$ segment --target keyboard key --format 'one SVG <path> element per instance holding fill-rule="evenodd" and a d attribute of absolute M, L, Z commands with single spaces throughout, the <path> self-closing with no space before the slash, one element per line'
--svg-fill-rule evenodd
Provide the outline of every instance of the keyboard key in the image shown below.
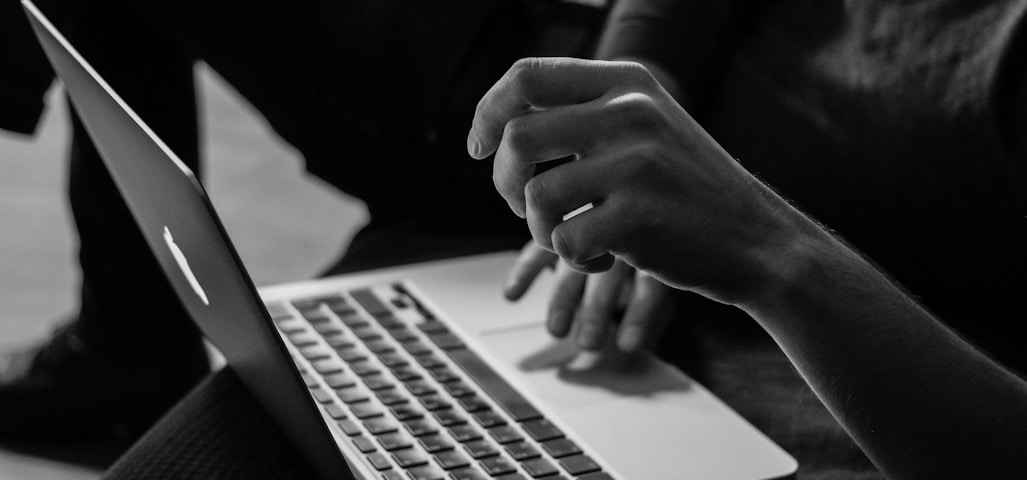
<path fill-rule="evenodd" d="M 410 419 L 421 418 L 424 416 L 424 412 L 418 407 L 407 404 L 402 404 L 391 407 L 392 414 L 400 421 L 405 421 Z"/>
<path fill-rule="evenodd" d="M 438 453 L 434 456 L 435 462 L 444 469 L 449 470 L 470 466 L 470 460 L 463 452 L 456 450 L 451 450 Z"/>
<path fill-rule="evenodd" d="M 363 352 L 354 348 L 342 348 L 337 350 L 337 352 L 340 357 L 344 361 L 351 364 L 354 363 L 367 360 L 367 355 Z"/>
<path fill-rule="evenodd" d="M 363 423 L 365 428 L 373 435 L 380 435 L 388 433 L 392 433 L 398 431 L 398 425 L 390 419 L 382 417 L 378 417 L 376 418 L 372 418 L 364 422 Z"/>
<path fill-rule="evenodd" d="M 429 372 L 431 376 L 441 383 L 445 383 L 460 380 L 460 377 L 450 369 L 447 367 L 440 367 L 438 368 L 430 369 Z"/>
<path fill-rule="evenodd" d="M 511 386 L 474 353 L 467 349 L 447 350 L 449 357 L 459 365 L 472 379 L 496 401 L 504 411 L 516 421 L 520 422 L 541 417 L 541 413 L 533 406 L 517 391 Z"/>
<path fill-rule="evenodd" d="M 319 344 L 319 337 L 314 333 L 304 330 L 303 330 L 289 334 L 288 338 L 291 343 L 298 348 L 311 346 Z"/>
<path fill-rule="evenodd" d="M 477 469 L 473 467 L 467 467 L 458 469 L 449 472 L 452 480 L 487 480 L 489 477 L 482 473 Z"/>
<path fill-rule="evenodd" d="M 377 405 L 370 403 L 359 403 L 350 407 L 354 417 L 361 420 L 380 416 L 384 415 L 384 411 Z"/>
<path fill-rule="evenodd" d="M 526 461 L 521 464 L 522 468 L 530 475 L 534 478 L 539 478 L 558 473 L 560 471 L 551 462 L 543 458 L 538 458 Z"/>
<path fill-rule="evenodd" d="M 496 480 L 529 480 L 525 476 L 519 473 L 509 473 L 511 474 L 502 475 L 496 478 Z M 551 480 L 556 480 L 555 478 Z"/>
<path fill-rule="evenodd" d="M 370 326 L 370 323 L 365 325 L 356 327 L 351 329 L 353 334 L 365 342 L 380 339 L 382 338 L 376 329 Z"/>
<path fill-rule="evenodd" d="M 408 400 L 405 395 L 394 389 L 386 389 L 377 391 L 376 394 L 383 405 L 390 406 L 408 402 Z"/>
<path fill-rule="evenodd" d="M 391 314 L 383 314 L 375 317 L 379 324 L 384 328 L 388 330 L 399 328 L 405 328 L 405 323 Z"/>
<path fill-rule="evenodd" d="M 319 345 L 314 345 L 301 348 L 299 353 L 305 358 L 311 361 L 329 358 L 332 356 L 332 351 L 326 347 Z"/>
<path fill-rule="evenodd" d="M 476 422 L 481 426 L 486 428 L 506 424 L 506 420 L 496 412 L 492 410 L 478 412 L 472 415 Z"/>
<path fill-rule="evenodd" d="M 441 425 L 448 427 L 451 426 L 466 423 L 467 421 L 466 417 L 454 410 L 443 410 L 434 412 L 434 415 Z"/>
<path fill-rule="evenodd" d="M 435 393 L 437 391 L 433 385 L 421 380 L 411 380 L 413 381 L 404 382 L 406 387 L 410 393 L 416 396 L 420 396 Z"/>
<path fill-rule="evenodd" d="M 465 424 L 463 425 L 456 425 L 448 429 L 452 437 L 459 442 L 463 443 L 465 442 L 482 438 L 481 434 L 476 427 Z"/>
<path fill-rule="evenodd" d="M 481 440 L 476 440 L 464 443 L 463 447 L 472 458 L 476 459 L 480 459 L 498 455 L 499 451 L 495 444 L 489 440 L 483 439 Z"/>
<path fill-rule="evenodd" d="M 291 302 L 296 309 L 301 312 L 319 309 L 322 303 L 320 299 L 314 298 L 310 298 L 308 299 L 296 299 Z"/>
<path fill-rule="evenodd" d="M 351 420 L 342 420 L 337 422 L 338 425 L 343 432 L 348 436 L 353 436 L 361 434 L 362 432 L 358 424 Z"/>
<path fill-rule="evenodd" d="M 445 362 L 435 355 L 433 354 L 426 354 L 415 357 L 415 359 L 423 368 L 428 369 L 445 366 Z"/>
<path fill-rule="evenodd" d="M 370 375 L 363 377 L 364 384 L 372 391 L 378 391 L 388 389 L 393 389 L 395 385 L 392 380 L 381 375 Z"/>
<path fill-rule="evenodd" d="M 539 442 L 562 437 L 564 436 L 563 432 L 546 419 L 542 418 L 521 423 L 521 426 L 533 439 Z"/>
<path fill-rule="evenodd" d="M 447 401 L 438 395 L 432 394 L 428 395 L 425 395 L 418 398 L 419 401 L 424 408 L 429 411 L 434 411 L 452 408 L 452 404 Z"/>
<path fill-rule="evenodd" d="M 351 295 L 367 312 L 376 317 L 380 315 L 391 314 L 390 309 L 382 302 L 378 299 L 371 289 L 363 289 L 350 292 Z"/>
<path fill-rule="evenodd" d="M 414 419 L 404 422 L 404 426 L 411 435 L 417 437 L 437 433 L 438 429 L 433 422 L 426 419 L 421 418 L 419 419 Z"/>
<path fill-rule="evenodd" d="M 313 374 L 305 373 L 301 374 L 303 380 L 305 384 L 308 388 L 314 388 L 319 387 L 319 383 L 316 378 Z"/>
<path fill-rule="evenodd" d="M 448 393 L 455 398 L 469 395 L 474 394 L 474 390 L 467 385 L 461 381 L 452 382 L 443 384 L 443 386 Z"/>
<path fill-rule="evenodd" d="M 433 349 L 419 340 L 410 341 L 400 344 L 406 351 L 412 355 L 421 355 L 433 352 Z"/>
<path fill-rule="evenodd" d="M 345 404 L 353 404 L 367 401 L 370 397 L 365 391 L 355 388 L 344 388 L 336 390 L 336 394 Z"/>
<path fill-rule="evenodd" d="M 395 348 L 388 342 L 383 339 L 375 339 L 377 340 L 372 340 L 365 343 L 366 348 L 373 353 L 377 355 L 381 355 L 387 353 L 395 351 Z"/>
<path fill-rule="evenodd" d="M 317 323 L 313 325 L 314 328 L 322 337 L 336 335 L 344 333 L 340 329 L 331 323 L 324 322 L 320 323 Z"/>
<path fill-rule="evenodd" d="M 613 480 L 613 478 L 608 474 L 604 472 L 593 472 L 595 473 L 590 473 L 582 476 L 576 477 L 580 480 Z"/>
<path fill-rule="evenodd" d="M 331 311 L 340 317 L 344 316 L 353 315 L 357 312 L 353 307 L 346 303 L 342 302 L 340 303 L 330 303 L 328 306 Z"/>
<path fill-rule="evenodd" d="M 312 395 L 319 403 L 323 404 L 327 404 L 332 403 L 334 400 L 332 393 L 321 388 L 314 388 L 309 390 Z"/>
<path fill-rule="evenodd" d="M 465 348 L 465 344 L 455 335 L 451 333 L 437 333 L 429 335 L 430 340 L 436 344 L 440 349 L 444 350 L 461 349 Z"/>
<path fill-rule="evenodd" d="M 572 455 L 577 454 L 582 452 L 576 444 L 570 440 L 565 438 L 560 439 L 556 439 L 544 442 L 541 444 L 544 450 L 551 456 L 555 458 L 559 458 Z"/>
<path fill-rule="evenodd" d="M 345 336 L 340 333 L 338 334 L 326 335 L 325 339 L 329 346 L 338 350 L 346 348 L 352 348 L 356 345 L 345 337 Z"/>
<path fill-rule="evenodd" d="M 404 326 L 388 330 L 388 333 L 397 341 L 401 343 L 413 341 L 418 339 L 420 337 L 418 335 Z"/>
<path fill-rule="evenodd" d="M 392 468 L 391 462 L 389 462 L 388 457 L 378 451 L 367 456 L 367 458 L 374 468 L 380 471 L 388 470 Z"/>
<path fill-rule="evenodd" d="M 362 453 L 369 453 L 373 452 L 377 450 L 375 443 L 370 439 L 361 435 L 353 438 L 353 442 L 356 448 Z"/>
<path fill-rule="evenodd" d="M 337 359 L 331 358 L 323 359 L 312 362 L 312 366 L 315 371 L 323 375 L 340 372 L 343 372 L 343 366 Z"/>
<path fill-rule="evenodd" d="M 516 471 L 516 465 L 509 459 L 504 456 L 497 456 L 484 459 L 479 462 L 482 468 L 489 474 L 493 476 L 497 476 Z"/>
<path fill-rule="evenodd" d="M 359 328 L 364 328 L 369 327 L 370 323 L 362 317 L 355 314 L 349 315 L 343 315 L 339 316 L 341 322 L 347 326 L 351 330 Z"/>
<path fill-rule="evenodd" d="M 442 322 L 433 320 L 431 321 L 427 321 L 416 324 L 417 328 L 426 333 L 449 333 L 449 329 Z"/>
<path fill-rule="evenodd" d="M 391 369 L 395 367 L 399 367 L 408 365 L 409 363 L 403 356 L 393 352 L 387 352 L 379 355 L 379 359 L 382 364 Z"/>
<path fill-rule="evenodd" d="M 324 378 L 326 384 L 331 388 L 336 389 L 352 387 L 356 385 L 356 379 L 348 374 L 339 372 L 327 375 Z"/>
<path fill-rule="evenodd" d="M 358 362 L 350 365 L 352 371 L 361 377 L 381 373 L 381 369 L 375 365 L 369 362 Z"/>
<path fill-rule="evenodd" d="M 569 473 L 573 475 L 579 475 L 600 470 L 599 465 L 594 462 L 590 457 L 582 454 L 566 457 L 558 460 L 561 467 Z"/>
<path fill-rule="evenodd" d="M 408 449 L 399 450 L 392 453 L 394 459 L 401 467 L 406 468 L 427 464 L 430 460 L 428 456 L 419 450 L 411 448 L 406 448 Z"/>
<path fill-rule="evenodd" d="M 443 435 L 429 435 L 418 438 L 418 441 L 425 450 L 430 453 L 433 453 L 446 450 L 453 449 L 455 445 L 450 439 Z"/>
<path fill-rule="evenodd" d="M 382 472 L 382 480 L 409 480 L 409 478 L 403 473 L 399 471 L 393 470 Z"/>
<path fill-rule="evenodd" d="M 266 308 L 270 317 L 277 322 L 278 321 L 284 319 L 291 318 L 292 314 L 284 302 L 271 302 L 265 304 L 265 308 Z"/>
<path fill-rule="evenodd" d="M 487 410 L 491 408 L 487 402 L 476 395 L 472 395 L 459 398 L 457 400 L 462 408 L 466 411 L 470 413 Z"/>
<path fill-rule="evenodd" d="M 403 433 L 390 433 L 377 436 L 377 440 L 386 451 L 392 451 L 409 448 L 413 445 L 412 439 Z"/>
<path fill-rule="evenodd" d="M 501 425 L 503 426 L 498 426 L 487 429 L 489 435 L 499 443 L 504 444 L 520 441 L 524 438 L 521 434 L 515 427 L 507 425 Z"/>
<path fill-rule="evenodd" d="M 393 369 L 392 370 L 393 375 L 399 380 L 403 382 L 408 382 L 422 378 L 421 374 L 417 372 L 417 371 L 405 366 L 401 366 Z"/>
<path fill-rule="evenodd" d="M 528 443 L 522 441 L 520 442 L 512 443 L 505 446 L 507 452 L 514 460 L 522 461 L 533 458 L 540 457 L 541 453 L 535 447 Z"/>
<path fill-rule="evenodd" d="M 346 418 L 347 414 L 345 410 L 339 404 L 332 403 L 324 408 L 331 418 L 336 420 L 340 420 Z"/>
<path fill-rule="evenodd" d="M 425 465 L 423 466 L 418 466 L 407 470 L 407 474 L 410 476 L 411 480 L 444 480 L 446 476 L 445 472 L 444 472 L 434 465 Z"/>

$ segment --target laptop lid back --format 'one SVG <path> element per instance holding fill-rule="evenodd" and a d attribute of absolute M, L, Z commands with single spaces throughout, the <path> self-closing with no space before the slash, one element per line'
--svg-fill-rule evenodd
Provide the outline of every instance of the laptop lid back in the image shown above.
<path fill-rule="evenodd" d="M 352 478 L 351 472 L 299 375 L 255 288 L 202 187 L 193 174 L 117 95 L 29 0 L 22 0 L 23 5 L 38 39 L 58 75 L 62 79 L 71 99 L 155 257 L 192 319 L 225 356 L 229 365 L 324 478 Z"/>

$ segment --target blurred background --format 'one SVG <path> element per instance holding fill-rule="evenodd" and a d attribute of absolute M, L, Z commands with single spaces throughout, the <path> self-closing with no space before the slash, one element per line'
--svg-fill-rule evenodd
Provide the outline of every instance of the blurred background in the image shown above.
<path fill-rule="evenodd" d="M 317 273 L 342 251 L 351 235 L 367 218 L 361 202 L 343 195 L 305 173 L 299 155 L 275 135 L 260 116 L 208 68 L 200 64 L 196 72 L 201 87 L 202 145 L 206 167 L 202 174 L 206 188 L 257 286 L 308 278 Z M 51 91 L 46 115 L 35 137 L 18 136 L 0 130 L 0 309 L 0 349 L 15 349 L 39 341 L 77 309 L 78 274 L 75 260 L 76 245 L 66 197 L 67 153 L 69 138 L 68 112 L 59 83 Z M 0 445 L 0 479 L 86 479 L 99 477 L 99 469 L 81 464 L 89 462 L 90 453 L 78 447 L 57 447 L 39 457 L 32 448 Z"/>

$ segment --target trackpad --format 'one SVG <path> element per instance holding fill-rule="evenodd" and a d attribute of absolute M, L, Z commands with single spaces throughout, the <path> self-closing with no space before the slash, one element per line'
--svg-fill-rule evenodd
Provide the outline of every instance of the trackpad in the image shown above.
<path fill-rule="evenodd" d="M 648 354 L 628 355 L 613 348 L 602 352 L 582 352 L 570 341 L 552 338 L 541 324 L 482 332 L 480 337 L 485 350 L 502 363 L 534 394 L 551 406 L 564 407 L 578 407 L 628 397 L 644 398 L 685 393 L 690 389 L 690 380 L 683 373 Z"/>

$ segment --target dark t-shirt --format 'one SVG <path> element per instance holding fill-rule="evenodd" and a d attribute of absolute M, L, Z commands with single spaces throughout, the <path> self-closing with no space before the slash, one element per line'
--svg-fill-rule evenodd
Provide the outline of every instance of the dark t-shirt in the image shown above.
<path fill-rule="evenodd" d="M 761 3 L 712 0 L 629 0 L 621 3 L 606 41 L 603 55 L 650 59 L 668 69 L 680 81 L 687 107 L 718 141 L 747 167 L 876 261 L 947 322 L 1006 362 L 1027 372 L 1027 355 L 1020 346 L 1027 330 L 1027 311 L 1021 298 L 1027 287 L 1027 172 L 1016 129 L 1026 112 L 1014 102 L 1016 90 L 1025 87 L 1017 72 L 1017 57 L 1023 58 L 1025 1 L 933 0 L 915 2 L 790 0 Z"/>

